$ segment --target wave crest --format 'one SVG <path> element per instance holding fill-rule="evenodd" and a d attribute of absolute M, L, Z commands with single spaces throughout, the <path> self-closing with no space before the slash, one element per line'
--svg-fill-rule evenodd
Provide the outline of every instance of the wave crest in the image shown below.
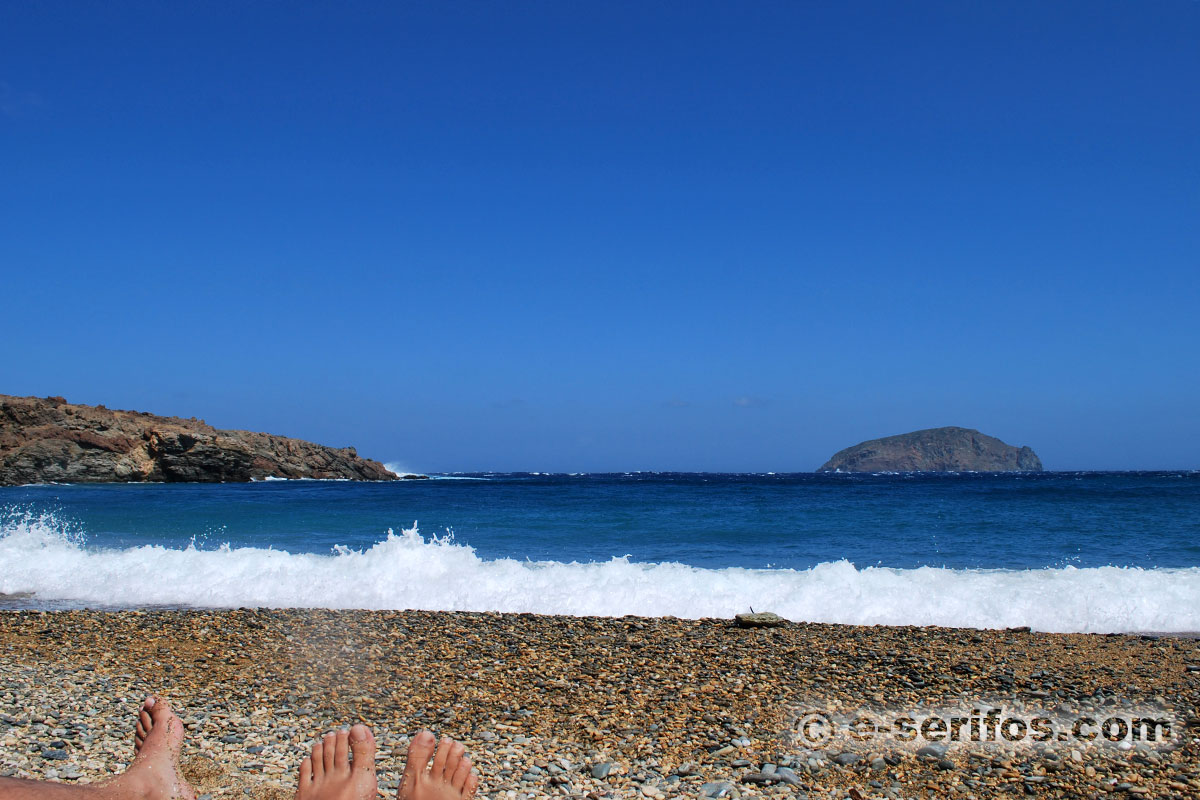
<path fill-rule="evenodd" d="M 480 558 L 474 549 L 449 537 L 423 537 L 415 526 L 387 536 L 365 551 L 338 546 L 330 555 L 291 553 L 282 550 L 223 546 L 215 550 L 153 546 L 112 549 L 89 547 L 83 534 L 49 514 L 8 509 L 0 520 L 0 595 L 32 595 L 38 601 L 114 607 L 156 606 L 464 610 L 612 616 L 730 617 L 753 606 L 797 621 L 994 628 L 1028 625 L 1037 630 L 1063 632 L 1200 631 L 1200 568 L 1152 569 L 1114 567 L 1007 570 L 857 568 L 848 561 L 826 562 L 808 569 L 705 569 L 677 563 L 637 563 L 623 557 L 592 563 Z"/>

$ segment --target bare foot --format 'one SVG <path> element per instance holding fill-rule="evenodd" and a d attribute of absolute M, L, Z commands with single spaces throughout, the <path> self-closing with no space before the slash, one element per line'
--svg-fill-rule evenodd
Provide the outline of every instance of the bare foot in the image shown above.
<path fill-rule="evenodd" d="M 467 800 L 474 796 L 479 784 L 479 778 L 471 772 L 471 761 L 464 756 L 465 749 L 462 744 L 444 736 L 435 752 L 435 738 L 430 731 L 421 731 L 410 743 L 404 774 L 398 792 L 397 800 Z"/>
<path fill-rule="evenodd" d="M 113 789 L 115 796 L 143 798 L 147 800 L 196 800 L 194 789 L 183 779 L 179 769 L 179 759 L 184 733 L 182 721 L 176 716 L 167 702 L 150 696 L 139 711 L 135 737 L 135 759 L 122 775 L 105 784 L 105 788 Z"/>
<path fill-rule="evenodd" d="M 328 734 L 312 748 L 311 755 L 305 758 L 301 765 L 296 800 L 374 800 L 378 791 L 375 769 L 375 740 L 369 728 L 360 724 L 350 729 Z"/>

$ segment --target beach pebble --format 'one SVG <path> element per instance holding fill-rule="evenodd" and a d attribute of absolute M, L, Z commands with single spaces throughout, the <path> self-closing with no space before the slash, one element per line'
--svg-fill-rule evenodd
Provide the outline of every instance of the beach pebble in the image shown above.
<path fill-rule="evenodd" d="M 736 614 L 735 621 L 738 627 L 745 628 L 761 628 L 780 627 L 787 624 L 787 620 L 771 612 L 756 612 L 752 613 Z"/>
<path fill-rule="evenodd" d="M 728 796 L 734 789 L 733 784 L 727 781 L 718 781 L 703 784 L 700 788 L 700 794 L 705 797 L 714 798 L 720 798 Z"/>
<path fill-rule="evenodd" d="M 793 786 L 798 786 L 801 782 L 799 777 L 793 769 L 786 767 L 780 767 L 773 774 L 777 777 L 780 782 Z"/>
<path fill-rule="evenodd" d="M 741 776 L 741 781 L 746 783 L 759 784 L 769 784 L 778 782 L 778 778 L 772 775 L 765 774 L 761 772 L 747 772 Z"/>
<path fill-rule="evenodd" d="M 917 750 L 917 756 L 939 760 L 945 756 L 948 749 L 947 745 L 940 743 L 933 743 L 923 746 Z"/>

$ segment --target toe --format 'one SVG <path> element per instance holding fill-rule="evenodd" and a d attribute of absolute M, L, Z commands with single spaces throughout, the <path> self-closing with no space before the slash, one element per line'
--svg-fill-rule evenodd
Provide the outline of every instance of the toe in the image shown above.
<path fill-rule="evenodd" d="M 435 738 L 429 730 L 423 730 L 414 737 L 409 746 L 406 759 L 406 773 L 410 771 L 419 772 L 426 768 L 434 754 L 436 742 Z"/>
<path fill-rule="evenodd" d="M 322 741 L 318 741 L 312 748 L 310 756 L 311 766 L 314 779 L 319 779 L 323 777 L 324 773 L 324 745 Z"/>
<path fill-rule="evenodd" d="M 344 729 L 337 732 L 335 738 L 335 752 L 334 761 L 335 769 L 343 773 L 348 773 L 350 769 L 349 756 L 348 731 Z"/>
<path fill-rule="evenodd" d="M 433 756 L 436 742 L 435 738 L 429 730 L 423 730 L 414 736 L 408 748 L 402 782 L 403 791 L 398 796 L 405 797 L 415 789 L 419 776 L 424 774 Z"/>
<path fill-rule="evenodd" d="M 472 772 L 467 778 L 460 797 L 464 800 L 474 797 L 479 785 L 479 777 Z"/>
<path fill-rule="evenodd" d="M 302 800 L 307 797 L 313 777 L 312 757 L 305 757 L 300 765 L 296 796 L 297 800 Z"/>
<path fill-rule="evenodd" d="M 153 720 L 148 711 L 156 704 L 156 698 L 151 695 L 145 699 L 143 705 L 138 711 L 135 735 L 135 750 L 140 751 L 142 745 L 153 726 Z"/>
<path fill-rule="evenodd" d="M 437 780 L 443 779 L 445 768 L 449 759 L 453 744 L 453 740 L 448 737 L 443 737 L 439 743 L 437 748 L 432 767 L 432 777 Z"/>
<path fill-rule="evenodd" d="M 333 772 L 335 766 L 336 748 L 336 733 L 330 732 L 323 737 L 323 761 L 324 771 L 327 773 Z"/>
<path fill-rule="evenodd" d="M 143 707 L 143 711 L 149 716 L 154 724 L 165 721 L 172 715 L 173 711 L 168 701 L 151 696 L 147 698 Z"/>
<path fill-rule="evenodd" d="M 372 731 L 366 726 L 358 723 L 350 729 L 348 737 L 349 747 L 353 757 L 353 765 L 355 769 L 374 771 L 376 746 Z"/>
<path fill-rule="evenodd" d="M 448 782 L 452 781 L 453 777 L 457 771 L 463 758 L 465 751 L 465 747 L 460 743 L 451 739 L 448 746 L 448 753 L 442 773 L 442 779 Z"/>
<path fill-rule="evenodd" d="M 467 779 L 471 773 L 471 761 L 467 758 L 461 758 L 453 774 L 449 776 L 449 780 L 453 788 L 457 791 L 461 792 L 465 785 Z"/>

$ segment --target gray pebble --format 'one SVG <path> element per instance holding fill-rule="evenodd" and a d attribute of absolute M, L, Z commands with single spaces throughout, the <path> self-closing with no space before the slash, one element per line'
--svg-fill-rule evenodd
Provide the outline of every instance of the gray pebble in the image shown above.
<path fill-rule="evenodd" d="M 917 756 L 939 759 L 943 758 L 947 751 L 947 745 L 939 743 L 935 743 L 926 745 L 917 750 Z"/>
<path fill-rule="evenodd" d="M 715 798 L 725 797 L 734 789 L 733 784 L 726 781 L 720 781 L 718 782 L 712 782 L 703 784 L 700 789 L 700 794 L 706 797 Z"/>
<path fill-rule="evenodd" d="M 779 767 L 774 774 L 781 782 L 794 786 L 798 786 L 800 782 L 799 776 L 790 767 Z"/>

